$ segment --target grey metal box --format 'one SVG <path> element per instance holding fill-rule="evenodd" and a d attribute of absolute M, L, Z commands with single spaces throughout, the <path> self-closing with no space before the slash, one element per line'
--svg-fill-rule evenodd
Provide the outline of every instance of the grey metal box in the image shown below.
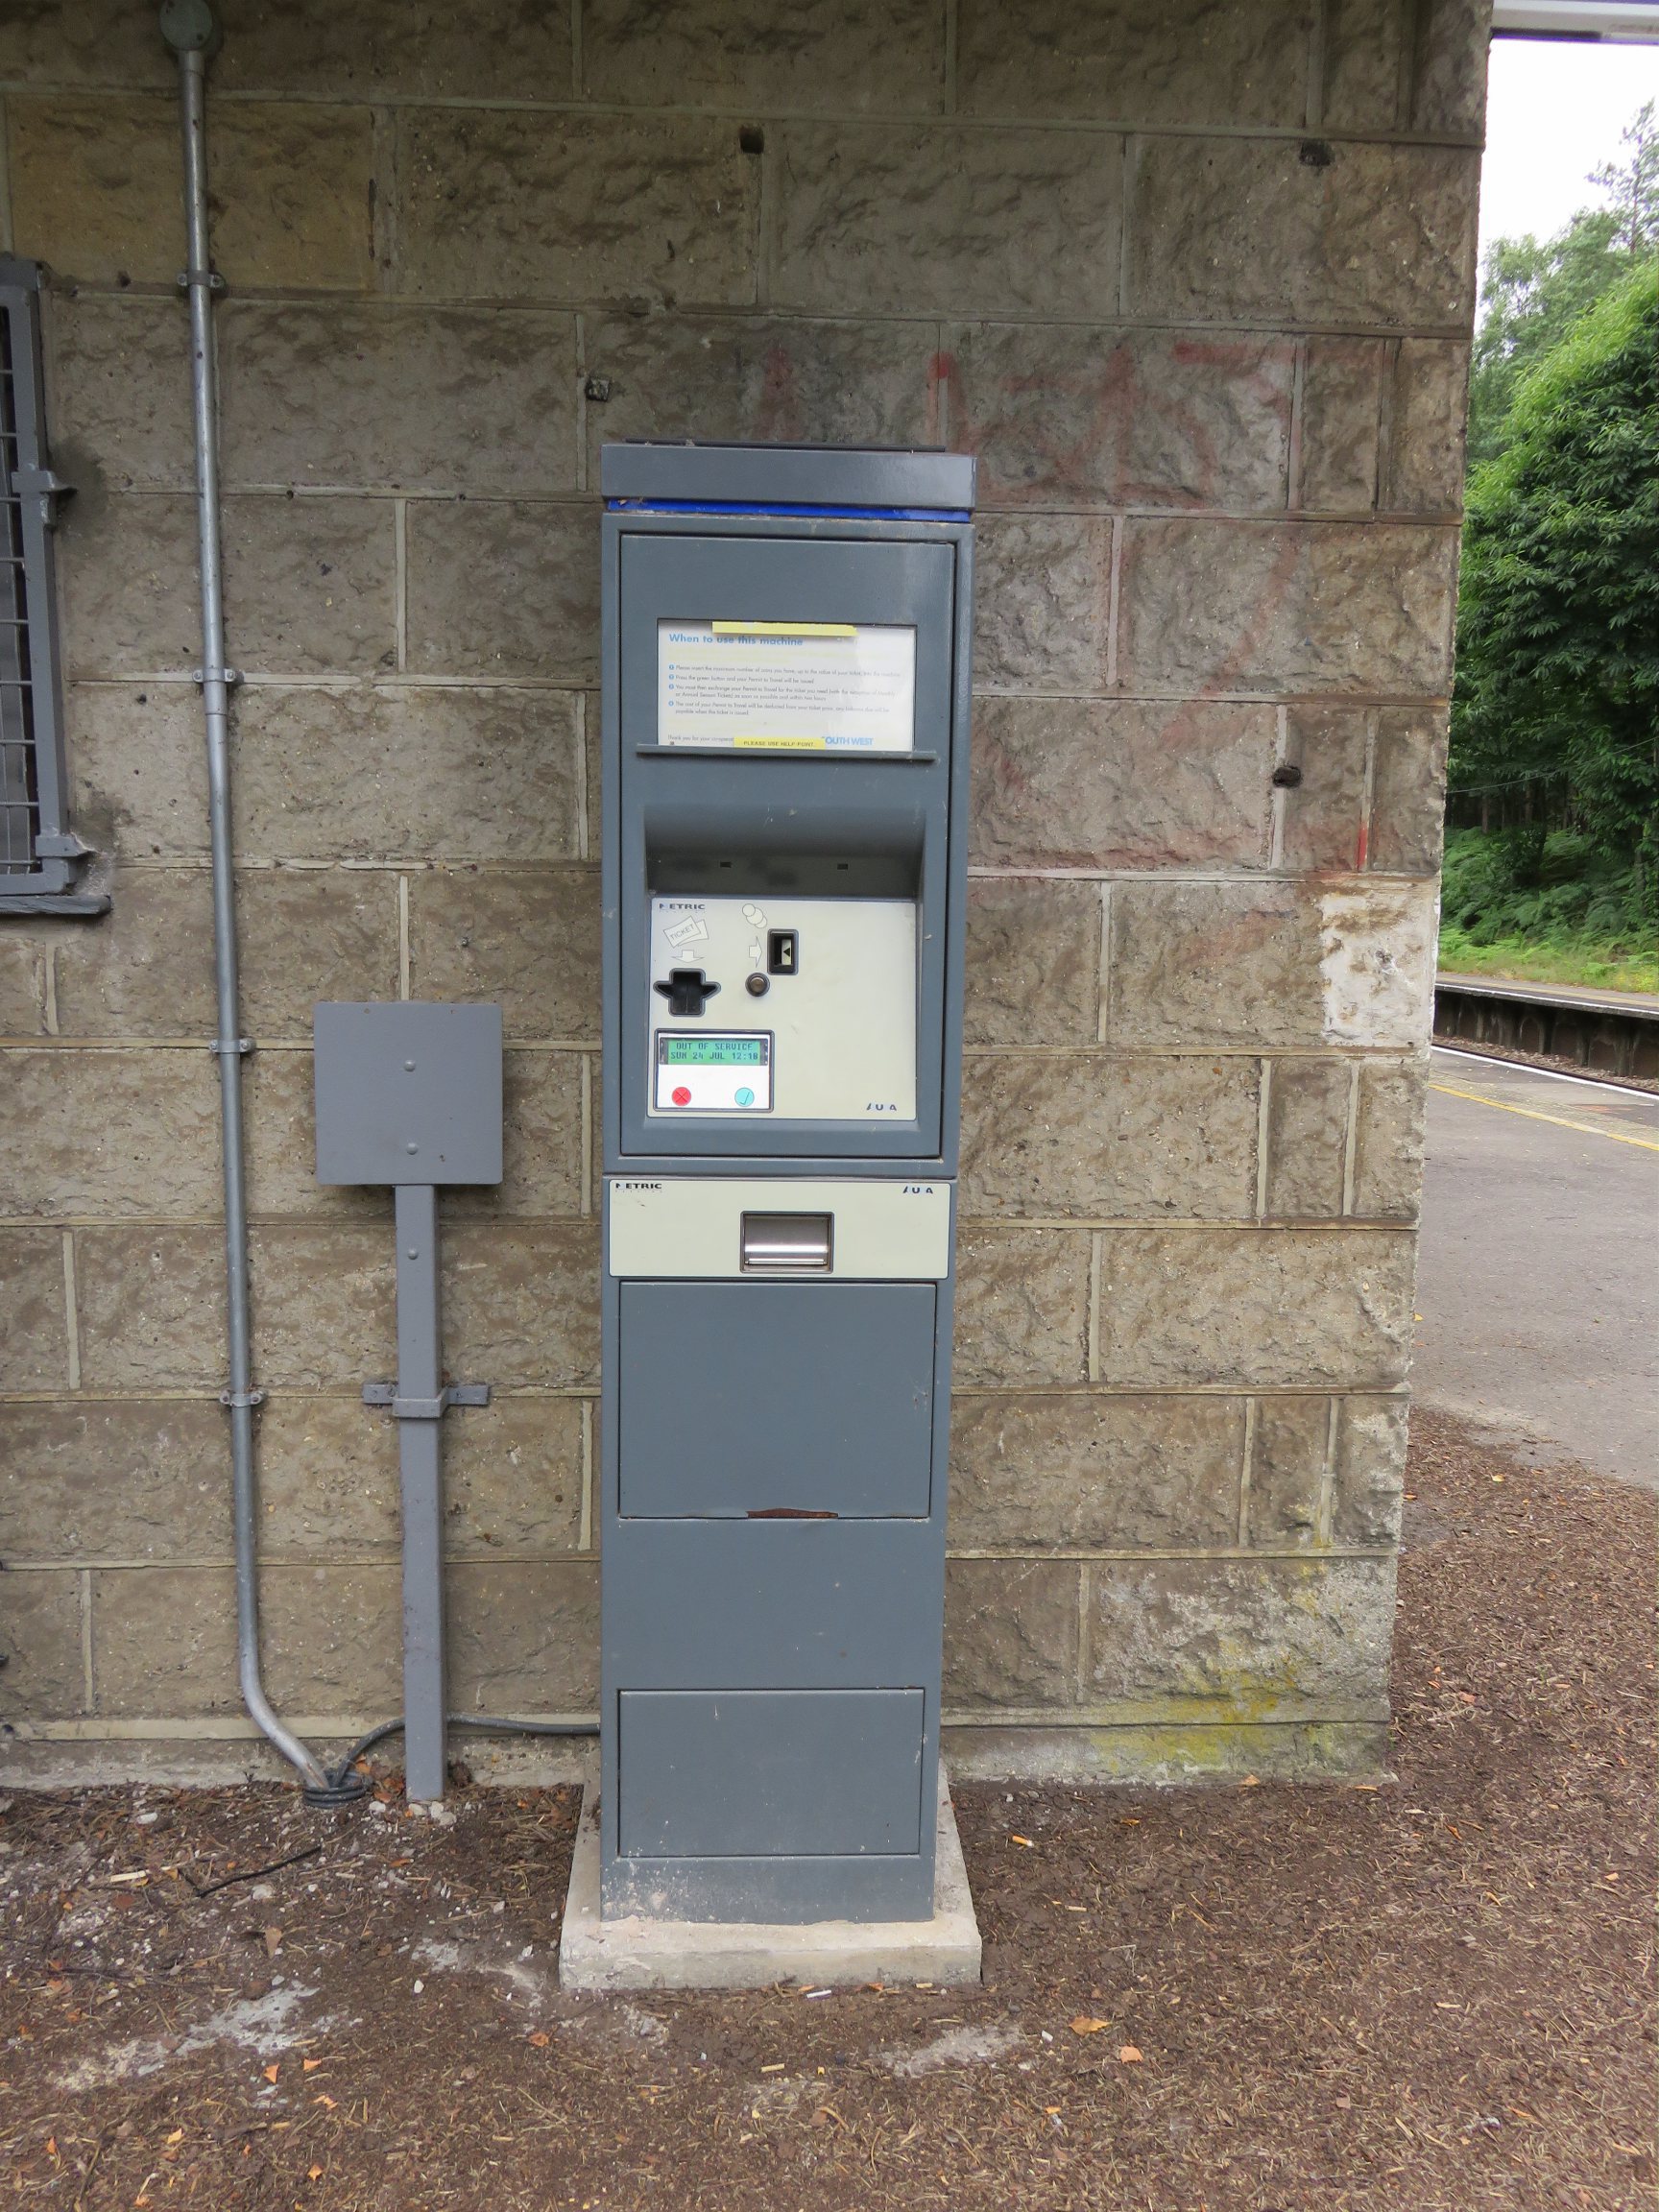
<path fill-rule="evenodd" d="M 324 1002 L 314 1008 L 317 1176 L 325 1184 L 416 1186 L 497 1184 L 502 1174 L 502 1014 L 499 1006 L 400 1001 L 375 1003 Z"/>

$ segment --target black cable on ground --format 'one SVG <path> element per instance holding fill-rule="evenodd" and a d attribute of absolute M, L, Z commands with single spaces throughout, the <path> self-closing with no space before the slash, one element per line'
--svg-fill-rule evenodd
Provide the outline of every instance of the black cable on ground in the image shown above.
<path fill-rule="evenodd" d="M 356 1771 L 356 1762 L 376 1744 L 402 1731 L 404 1724 L 401 1719 L 384 1722 L 359 1739 L 337 1764 L 327 1768 L 325 1786 L 307 1785 L 302 1793 L 304 1803 L 316 1809 L 335 1809 L 358 1801 L 369 1791 L 369 1778 Z M 446 1725 L 492 1733 L 516 1733 L 553 1738 L 594 1738 L 600 1733 L 595 1723 L 521 1720 L 489 1716 L 449 1715 Z"/>

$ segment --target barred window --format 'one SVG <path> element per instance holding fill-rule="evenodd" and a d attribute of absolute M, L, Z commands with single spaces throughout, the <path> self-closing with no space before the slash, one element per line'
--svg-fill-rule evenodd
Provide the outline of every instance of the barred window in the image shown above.
<path fill-rule="evenodd" d="M 88 850 L 69 828 L 52 538 L 57 499 L 64 489 L 51 472 L 45 429 L 39 314 L 42 273 L 38 264 L 0 255 L 0 912 L 101 912 L 108 902 L 78 890 L 80 869 Z"/>

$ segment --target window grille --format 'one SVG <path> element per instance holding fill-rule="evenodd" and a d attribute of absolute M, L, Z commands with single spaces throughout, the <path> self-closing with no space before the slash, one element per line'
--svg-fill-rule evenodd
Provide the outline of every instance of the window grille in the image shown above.
<path fill-rule="evenodd" d="M 58 498 L 66 489 L 51 472 L 45 432 L 39 318 L 41 269 L 36 264 L 0 255 L 0 912 L 102 912 L 108 900 L 77 890 L 81 866 L 89 850 L 68 827 L 57 613 L 51 536 Z"/>

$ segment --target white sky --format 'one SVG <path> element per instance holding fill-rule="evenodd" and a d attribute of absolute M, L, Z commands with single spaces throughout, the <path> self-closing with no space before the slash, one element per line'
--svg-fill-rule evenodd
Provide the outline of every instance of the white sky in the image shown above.
<path fill-rule="evenodd" d="M 1482 174 L 1479 225 L 1481 259 L 1492 237 L 1532 232 L 1542 238 L 1559 230 L 1579 207 L 1601 204 L 1603 196 L 1586 181 L 1589 170 L 1625 156 L 1620 134 L 1646 99 L 1659 100 L 1659 45 L 1582 44 L 1503 37 L 1491 43 L 1486 150 Z"/>

